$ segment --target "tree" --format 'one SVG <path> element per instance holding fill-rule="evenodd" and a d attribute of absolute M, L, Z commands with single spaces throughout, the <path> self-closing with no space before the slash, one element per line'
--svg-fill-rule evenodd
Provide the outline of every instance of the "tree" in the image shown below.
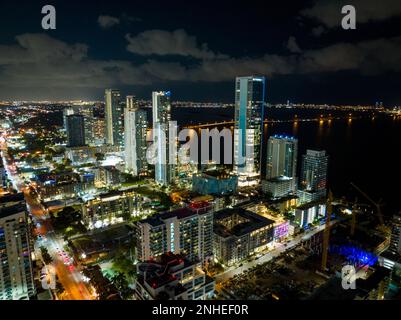
<path fill-rule="evenodd" d="M 65 157 L 64 162 L 65 166 L 71 166 L 72 162 L 70 159 L 66 158 Z"/>
<path fill-rule="evenodd" d="M 60 294 L 64 293 L 65 290 L 62 284 L 57 280 L 56 283 L 56 288 L 55 288 L 57 295 L 62 295 Z"/>
<path fill-rule="evenodd" d="M 103 153 L 95 153 L 95 156 L 97 161 L 101 161 L 105 159 L 105 157 Z"/>
<path fill-rule="evenodd" d="M 113 276 L 111 280 L 120 293 L 123 299 L 126 299 L 130 297 L 133 293 L 132 289 L 130 287 L 129 289 L 129 284 L 126 277 L 123 273 L 118 273 L 114 276 Z"/>
<path fill-rule="evenodd" d="M 131 260 L 126 255 L 122 250 L 120 250 L 113 259 L 112 268 L 115 272 L 124 274 L 125 275 L 127 279 L 131 280 L 132 279 L 136 276 L 137 271 L 135 266 Z"/>
<path fill-rule="evenodd" d="M 48 252 L 47 248 L 46 248 L 42 246 L 41 245 L 40 249 L 43 260 L 46 263 L 44 264 L 48 264 L 52 263 L 53 259 L 52 258 Z"/>

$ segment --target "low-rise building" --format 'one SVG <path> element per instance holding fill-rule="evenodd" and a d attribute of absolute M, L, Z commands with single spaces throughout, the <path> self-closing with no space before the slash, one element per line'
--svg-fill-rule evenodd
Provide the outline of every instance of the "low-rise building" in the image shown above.
<path fill-rule="evenodd" d="M 215 170 L 211 171 L 206 171 L 202 173 L 193 175 L 192 182 L 192 190 L 201 194 L 210 194 L 215 195 L 230 194 L 235 192 L 237 188 L 238 181 L 238 177 L 229 173 L 222 171 Z"/>
<path fill-rule="evenodd" d="M 79 147 L 75 147 L 67 148 L 65 152 L 65 154 L 66 158 L 70 160 L 72 165 L 78 165 L 90 163 L 94 163 L 96 160 L 96 155 L 97 149 L 94 147 L 86 146 L 83 146 Z"/>
<path fill-rule="evenodd" d="M 264 250 L 273 242 L 274 232 L 274 221 L 266 218 L 255 213 L 241 208 L 228 209 L 217 212 L 214 217 L 214 255 L 216 260 L 226 265 L 231 265 L 249 257 L 250 255 Z"/>
<path fill-rule="evenodd" d="M 128 220 L 132 216 L 139 215 L 139 195 L 132 190 L 125 190 L 123 191 L 113 191 L 90 198 L 92 199 L 87 199 L 82 205 L 82 214 L 84 223 L 89 229 L 106 227 L 111 224 L 120 223 Z"/>
<path fill-rule="evenodd" d="M 326 203 L 324 202 L 315 202 L 311 203 L 307 203 L 300 206 L 295 209 L 295 222 L 302 227 L 305 227 L 313 223 L 316 219 L 320 219 L 325 217 L 326 215 Z"/>
<path fill-rule="evenodd" d="M 296 208 L 298 204 L 298 200 L 297 196 L 293 195 L 290 196 L 278 199 L 268 201 L 269 206 L 276 209 L 277 210 L 281 213 L 287 212 L 291 212 Z"/>
<path fill-rule="evenodd" d="M 299 190 L 297 191 L 298 201 L 300 205 L 306 203 L 318 201 L 325 198 L 326 196 L 326 191 L 324 190 L 313 192 L 306 190 Z"/>
<path fill-rule="evenodd" d="M 157 260 L 151 260 L 137 265 L 138 275 L 135 285 L 135 296 L 141 300 L 204 300 L 212 298 L 214 294 L 215 285 L 214 280 L 205 274 L 201 267 L 201 263 L 188 260 L 183 256 L 170 253 L 162 254 Z"/>
<path fill-rule="evenodd" d="M 37 190 L 43 201 L 47 201 L 59 199 L 64 199 L 71 198 L 77 196 L 81 189 L 81 183 L 80 178 L 78 174 L 73 172 L 63 172 L 65 173 L 42 174 L 37 175 L 36 178 Z"/>
<path fill-rule="evenodd" d="M 266 180 L 262 180 L 262 191 L 273 199 L 277 199 L 290 196 L 296 194 L 296 188 L 297 184 L 296 182 L 296 178 L 292 177 L 282 176 Z"/>
<path fill-rule="evenodd" d="M 218 197 L 209 195 L 205 195 L 203 196 L 197 196 L 192 198 L 188 201 L 187 205 L 191 206 L 195 205 L 202 206 L 211 206 L 211 211 L 215 212 L 219 211 L 225 208 L 225 201 L 224 197 Z"/>
<path fill-rule="evenodd" d="M 103 166 L 98 168 L 97 168 L 95 172 L 95 183 L 97 187 L 110 187 L 119 185 L 121 182 L 121 174 L 119 170 L 114 166 Z"/>

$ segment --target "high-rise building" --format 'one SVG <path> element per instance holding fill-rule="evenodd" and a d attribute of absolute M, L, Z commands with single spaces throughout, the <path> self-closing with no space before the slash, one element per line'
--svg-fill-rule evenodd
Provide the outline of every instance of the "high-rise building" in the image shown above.
<path fill-rule="evenodd" d="M 245 77 L 236 77 L 235 98 L 234 151 L 234 172 L 239 175 L 238 181 L 239 185 L 248 185 L 255 184 L 260 177 L 261 167 L 263 127 L 265 96 L 265 77 L 260 77 L 249 76 Z"/>
<path fill-rule="evenodd" d="M 123 110 L 123 106 L 121 102 L 121 95 L 119 90 L 109 89 L 105 89 L 105 110 L 106 132 L 106 142 L 111 145 L 118 146 L 122 148 L 124 143 L 124 129 Z"/>
<path fill-rule="evenodd" d="M 296 181 L 296 173 L 298 140 L 294 138 L 280 135 L 281 136 L 276 135 L 268 138 L 267 150 L 266 180 L 262 181 L 262 189 L 266 192 L 272 195 L 273 198 L 281 198 L 295 193 L 297 184 Z"/>
<path fill-rule="evenodd" d="M 175 164 L 170 162 L 170 153 L 172 145 L 175 141 L 170 141 L 169 132 L 169 128 L 171 117 L 171 105 L 170 98 L 171 94 L 170 91 L 162 91 L 158 92 L 153 92 L 152 95 L 153 121 L 153 143 L 157 148 L 157 152 L 155 164 L 155 181 L 164 185 L 169 185 L 175 177 Z"/>
<path fill-rule="evenodd" d="M 95 129 L 96 119 L 94 115 L 94 110 L 95 106 L 91 105 L 74 105 L 74 106 L 63 109 L 63 114 L 64 126 L 67 131 L 67 116 L 72 115 L 82 115 L 84 118 L 84 129 L 85 143 L 92 146 L 97 144 L 95 133 Z M 103 140 L 104 138 L 104 132 L 103 134 Z"/>
<path fill-rule="evenodd" d="M 84 117 L 81 115 L 77 114 L 67 115 L 66 118 L 67 137 L 68 143 L 68 147 L 75 147 L 84 146 L 85 144 L 85 136 Z"/>
<path fill-rule="evenodd" d="M 145 110 L 139 108 L 133 96 L 127 96 L 127 101 L 125 110 L 124 121 L 125 135 L 124 133 L 125 143 L 124 147 L 125 157 L 125 168 L 135 176 L 146 171 L 147 169 L 147 162 L 146 158 L 147 142 L 146 138 L 147 132 L 147 114 Z"/>
<path fill-rule="evenodd" d="M 24 195 L 22 193 L 3 196 L 0 199 L 0 300 L 23 300 L 29 299 L 35 295 L 31 256 L 31 251 L 28 228 L 26 206 L 24 199 Z"/>
<path fill-rule="evenodd" d="M 68 107 L 64 109 L 63 110 L 63 126 L 66 131 L 67 129 L 67 121 L 66 117 L 70 115 L 74 114 L 74 109 L 72 107 Z"/>
<path fill-rule="evenodd" d="M 139 261 L 145 261 L 163 254 L 169 252 L 177 254 L 183 254 L 191 261 L 199 261 L 203 264 L 207 263 L 213 256 L 213 212 L 211 204 L 203 206 L 193 204 L 187 207 L 168 212 L 142 220 L 136 223 L 137 237 L 137 252 Z"/>
<path fill-rule="evenodd" d="M 6 189 L 7 187 L 7 173 L 4 166 L 3 159 L 0 155 L 0 189 Z"/>
<path fill-rule="evenodd" d="M 77 106 L 73 109 L 77 110 L 74 112 L 81 115 L 84 117 L 84 122 L 85 140 L 86 144 L 93 145 L 95 144 L 94 131 L 94 125 L 95 121 L 94 114 L 94 106 L 92 105 L 82 105 L 78 106 Z"/>
<path fill-rule="evenodd" d="M 295 178 L 296 176 L 297 155 L 298 143 L 297 139 L 291 137 L 279 135 L 275 135 L 268 139 L 267 154 L 267 159 L 266 178 L 270 179 L 283 176 Z"/>
<path fill-rule="evenodd" d="M 395 254 L 401 255 L 401 211 L 400 213 L 393 216 L 392 223 L 392 227 L 391 234 L 390 243 L 388 251 L 395 255 L 397 255 Z"/>
<path fill-rule="evenodd" d="M 325 151 L 307 150 L 307 154 L 303 155 L 301 172 L 300 183 L 298 193 L 299 198 L 301 203 L 315 201 L 322 198 L 326 197 L 327 189 L 327 180 L 328 158 Z"/>

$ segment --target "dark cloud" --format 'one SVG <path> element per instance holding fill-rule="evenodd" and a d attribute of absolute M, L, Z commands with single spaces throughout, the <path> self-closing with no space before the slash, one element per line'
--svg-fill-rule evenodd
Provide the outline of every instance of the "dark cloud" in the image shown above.
<path fill-rule="evenodd" d="M 129 23 L 138 22 L 142 22 L 143 20 L 142 18 L 134 16 L 131 16 L 125 13 L 124 12 L 121 16 L 121 20 L 129 24 Z"/>
<path fill-rule="evenodd" d="M 270 76 L 285 75 L 321 74 L 325 72 L 356 71 L 363 75 L 375 75 L 390 72 L 401 72 L 401 37 L 383 38 L 355 43 L 339 43 L 313 50 L 301 50 L 292 36 L 287 43 L 292 53 L 285 55 L 267 54 L 257 57 L 240 57 L 236 58 L 214 53 L 205 46 L 196 46 L 196 39 L 181 31 L 181 39 L 193 39 L 179 46 L 180 50 L 169 47 L 159 50 L 159 54 L 186 54 L 198 59 L 188 65 L 181 61 L 169 62 L 150 59 L 140 64 L 125 60 L 101 60 L 91 58 L 88 54 L 88 45 L 81 43 L 70 44 L 51 37 L 46 34 L 23 34 L 16 37 L 16 43 L 12 45 L 0 45 L 0 85 L 4 96 L 8 92 L 15 92 L 17 88 L 25 89 L 41 87 L 50 90 L 61 88 L 68 88 L 75 91 L 81 88 L 98 88 L 140 85 L 149 85 L 172 81 L 191 82 L 206 82 L 213 83 L 231 81 L 238 75 L 262 74 Z M 152 46 L 148 46 L 146 51 L 144 46 L 137 46 L 136 54 L 147 55 L 157 50 Z"/>
<path fill-rule="evenodd" d="M 186 31 L 181 29 L 173 31 L 155 30 L 149 30 L 141 33 L 135 36 L 129 34 L 125 35 L 128 42 L 127 51 L 141 55 L 173 55 L 188 56 L 199 59 L 208 59 L 225 58 L 226 56 L 216 53 L 215 53 L 208 49 L 207 44 L 198 45 L 196 37 L 188 35 Z"/>
<path fill-rule="evenodd" d="M 302 51 L 297 43 L 297 42 L 295 37 L 291 36 L 288 40 L 288 41 L 286 46 L 289 51 L 293 53 L 299 53 Z"/>
<path fill-rule="evenodd" d="M 111 28 L 112 27 L 118 24 L 120 24 L 120 20 L 119 18 L 107 15 L 100 15 L 98 18 L 98 22 L 99 26 L 105 29 Z"/>
<path fill-rule="evenodd" d="M 327 29 L 322 26 L 318 26 L 312 29 L 312 35 L 316 36 L 317 37 L 318 37 L 325 33 Z"/>
<path fill-rule="evenodd" d="M 320 49 L 305 51 L 300 58 L 298 62 L 299 67 L 298 72 L 303 73 L 331 72 L 344 71 L 358 71 L 363 75 L 374 75 L 389 72 L 401 72 L 401 66 L 401 36 L 390 38 L 383 38 L 355 43 L 340 43 L 328 46 Z"/>
<path fill-rule="evenodd" d="M 375 0 L 355 0 L 351 1 L 345 0 L 336 1 L 330 0 L 319 0 L 311 7 L 303 10 L 301 13 L 304 17 L 312 18 L 322 23 L 329 28 L 333 28 L 340 27 L 342 18 L 341 10 L 344 5 L 353 5 L 356 10 L 357 23 L 366 23 L 372 21 L 382 21 L 397 16 L 401 15 L 401 7 L 400 0 L 383 0 L 379 1 Z"/>

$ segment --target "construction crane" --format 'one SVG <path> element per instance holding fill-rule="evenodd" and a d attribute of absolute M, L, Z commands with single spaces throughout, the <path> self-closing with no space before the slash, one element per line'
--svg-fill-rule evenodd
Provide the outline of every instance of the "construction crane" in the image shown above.
<path fill-rule="evenodd" d="M 356 224 L 357 217 L 356 217 L 358 209 L 357 206 L 357 199 L 356 197 L 355 202 L 352 208 L 352 213 L 351 228 L 350 235 L 353 236 L 354 236 L 355 232 Z"/>
<path fill-rule="evenodd" d="M 332 206 L 333 196 L 331 190 L 330 190 L 328 194 L 327 207 L 327 214 L 323 238 L 322 258 L 321 267 L 322 271 L 325 272 L 327 268 L 328 248 L 329 248 L 330 228 L 331 224 Z"/>
<path fill-rule="evenodd" d="M 369 196 L 353 183 L 352 182 L 350 183 L 353 188 L 354 188 L 370 202 L 376 207 L 376 210 L 379 221 L 381 227 L 383 227 L 385 226 L 381 208 L 385 205 L 381 202 L 382 199 L 379 200 L 379 202 L 376 202 L 372 200 Z"/>

